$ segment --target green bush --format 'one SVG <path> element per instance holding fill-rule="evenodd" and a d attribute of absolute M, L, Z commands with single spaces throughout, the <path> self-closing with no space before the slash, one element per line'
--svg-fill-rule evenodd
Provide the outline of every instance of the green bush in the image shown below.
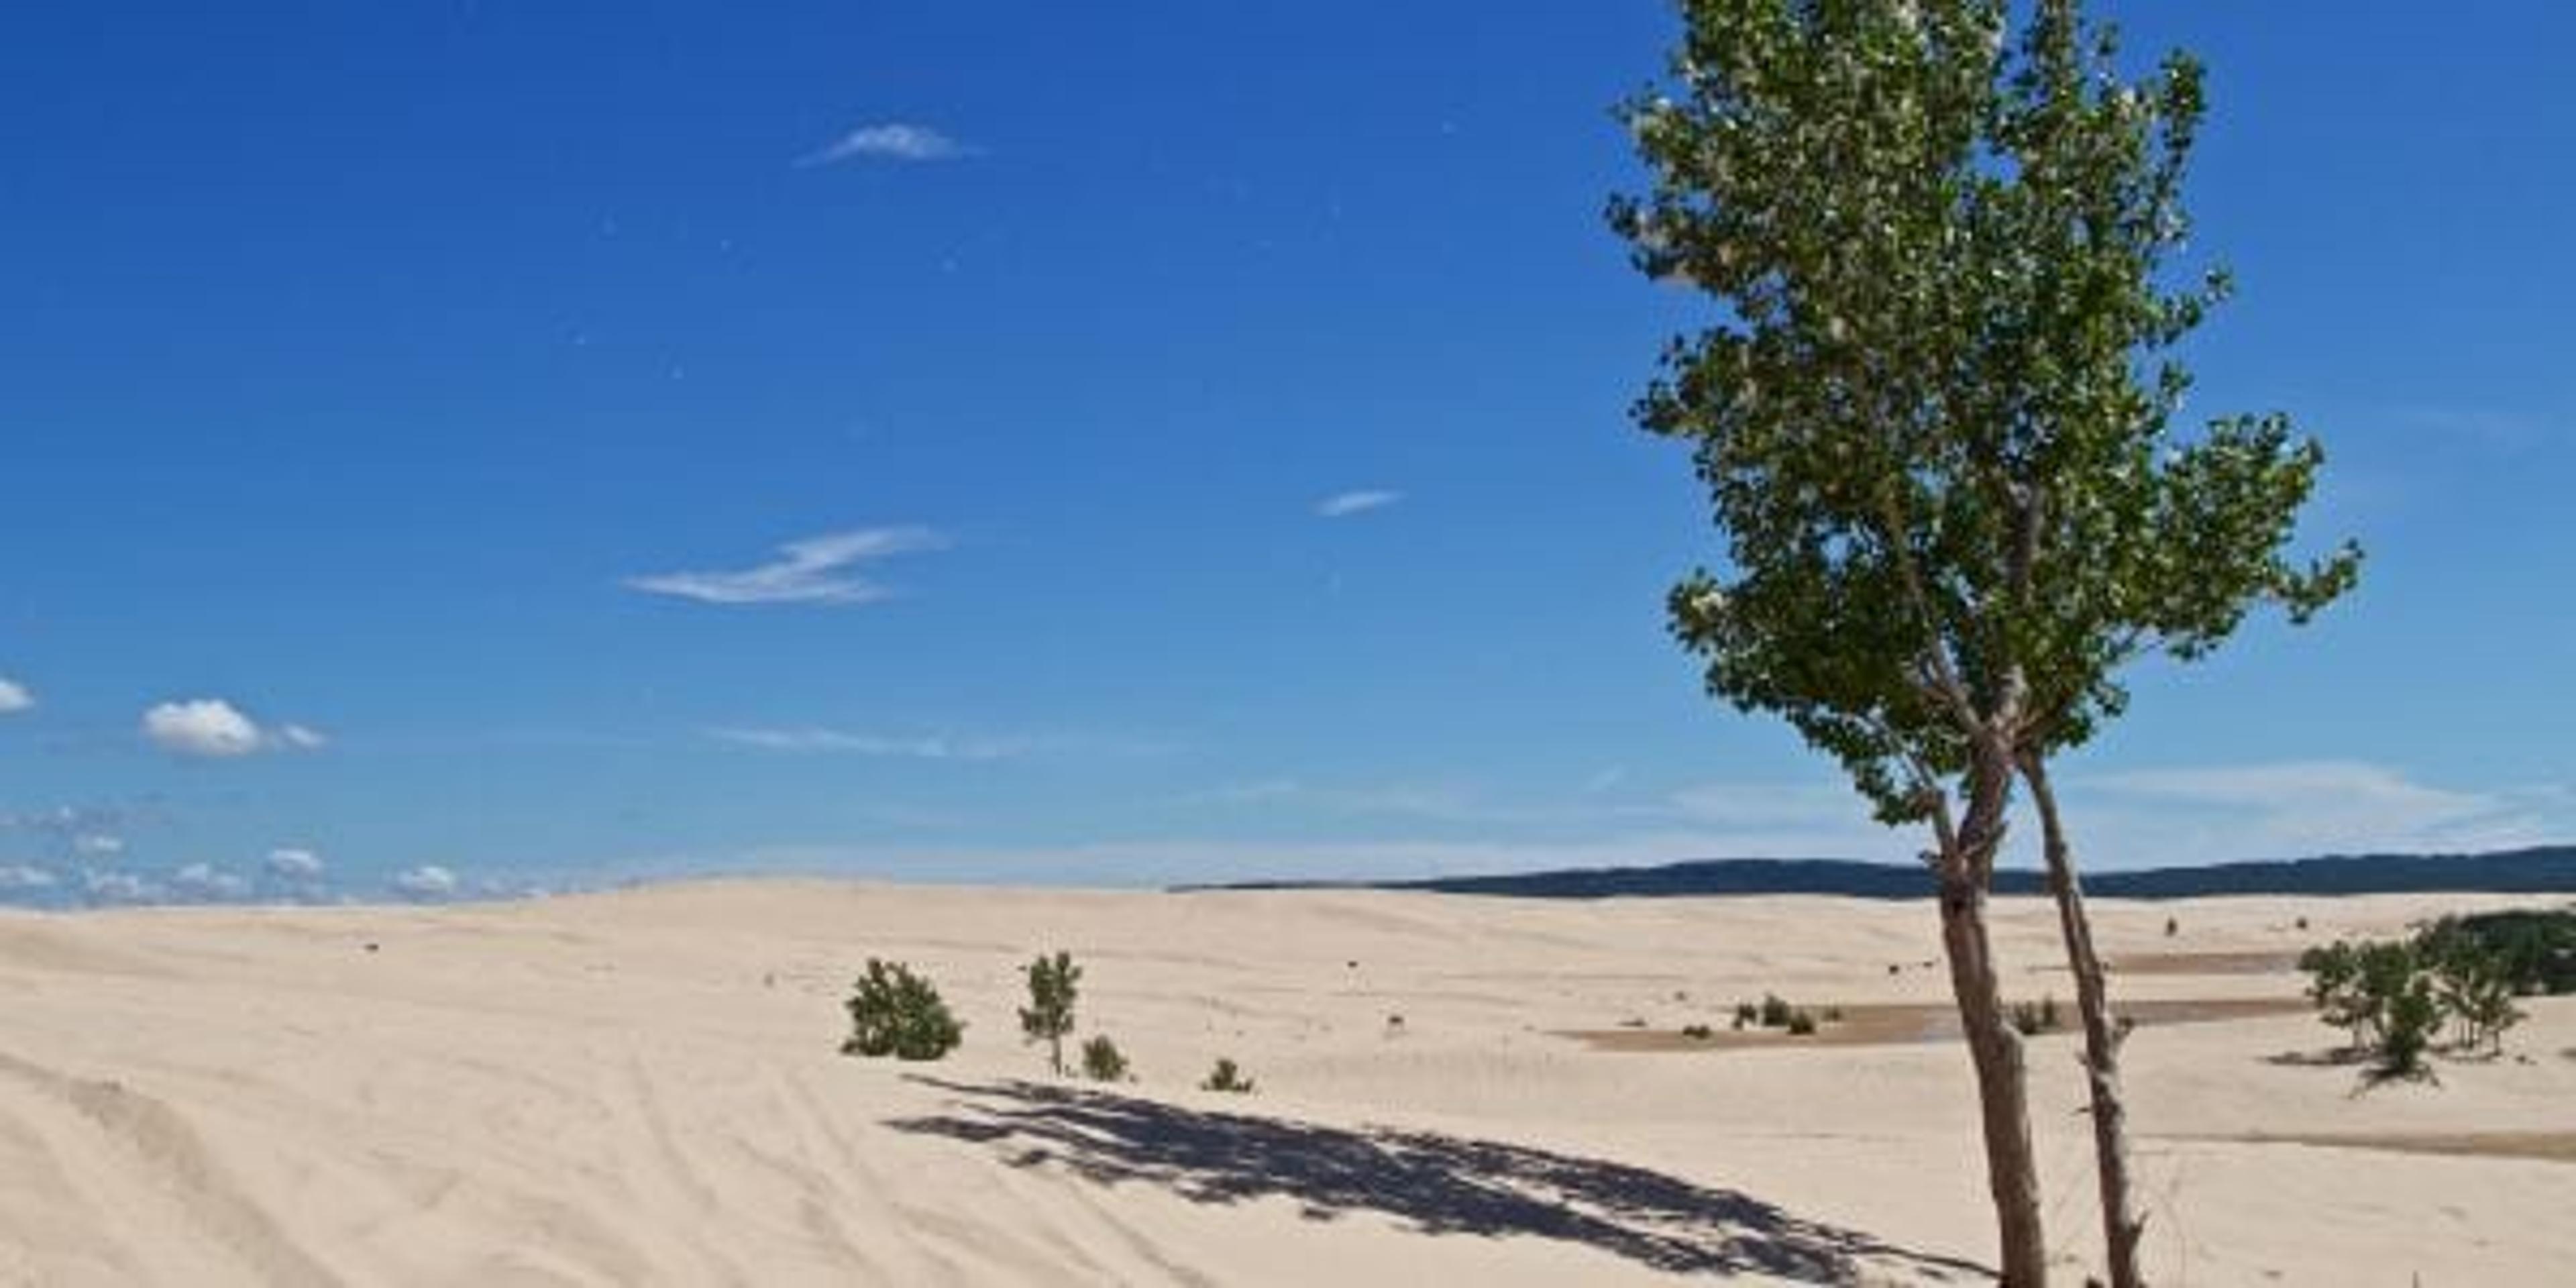
<path fill-rule="evenodd" d="M 953 1017 L 933 985 L 902 963 L 888 963 L 871 957 L 846 1006 L 852 1021 L 852 1035 L 842 1044 L 842 1053 L 870 1057 L 894 1056 L 909 1061 L 939 1060 L 961 1042 L 963 1026 Z"/>
<path fill-rule="evenodd" d="M 1210 1074 L 1199 1086 L 1204 1090 L 1247 1095 L 1255 1090 L 1255 1084 L 1251 1079 L 1244 1077 L 1232 1058 L 1217 1058 Z"/>
<path fill-rule="evenodd" d="M 1752 1003 L 1744 1002 L 1736 1006 L 1733 1018 L 1733 1028 L 1740 1030 L 1759 1022 L 1760 1015 L 1759 1008 Z"/>
<path fill-rule="evenodd" d="M 1766 994 L 1759 1013 L 1760 1023 L 1766 1028 L 1786 1026 L 1790 1023 L 1794 1007 L 1776 994 Z"/>
<path fill-rule="evenodd" d="M 2028 1002 L 2017 1003 L 2012 1007 L 2010 1021 L 2017 1032 L 2025 1036 L 2031 1036 L 2059 1029 L 2062 1025 L 2062 1018 L 2052 994 L 2035 1004 Z"/>
<path fill-rule="evenodd" d="M 1080 1050 L 1083 1072 L 1090 1080 L 1102 1082 L 1119 1082 L 1129 1080 L 1130 1066 L 1127 1059 L 1107 1035 L 1097 1035 L 1083 1043 Z"/>
<path fill-rule="evenodd" d="M 1793 1036 L 1805 1036 L 1815 1034 L 1817 1027 L 1815 1019 L 1807 1010 L 1800 1008 L 1792 1011 L 1786 1021 L 1787 1032 Z"/>
<path fill-rule="evenodd" d="M 1706 1041 L 1712 1039 L 1715 1031 L 1708 1024 L 1702 1023 L 1694 1023 L 1683 1027 L 1681 1032 L 1684 1037 L 1699 1041 Z"/>

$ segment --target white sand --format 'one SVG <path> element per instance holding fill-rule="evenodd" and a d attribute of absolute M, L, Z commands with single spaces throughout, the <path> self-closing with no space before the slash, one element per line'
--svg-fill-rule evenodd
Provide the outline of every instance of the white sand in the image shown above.
<path fill-rule="evenodd" d="M 1955 1044 L 1639 1054 L 1590 1050 L 1556 1030 L 1714 1022 L 1767 989 L 1810 1004 L 1946 998 L 1929 907 L 1808 898 L 1560 903 L 1365 893 L 1166 895 L 732 881 L 481 908 L 0 914 L 0 1282 L 58 1284 L 967 1283 L 1592 1284 L 1732 1273 L 1797 1281 L 1979 1282 L 1992 1251 L 1966 1057 Z M 2331 1046 L 2333 1034 L 2302 1015 L 2141 1029 L 2130 1046 L 2133 1113 L 2149 1198 L 2149 1267 L 2164 1284 L 2552 1284 L 2576 1277 L 2576 1164 L 2243 1139 L 2576 1131 L 2576 999 L 2536 1002 L 2502 1062 L 2445 1064 L 2440 1085 L 2354 1094 L 2354 1071 L 2265 1060 Z M 2105 902 L 2101 936 L 2110 954 L 2279 950 L 2497 898 Z M 1017 966 L 1055 946 L 1084 961 L 1083 1030 L 1113 1033 L 1142 1076 L 1112 1097 L 1058 1096 L 1016 1031 Z M 970 1026 L 962 1051 L 933 1067 L 839 1057 L 848 980 L 871 953 L 926 967 Z M 2031 1061 L 2052 1240 L 2074 1285 L 2099 1246 L 2074 1038 L 2039 1038 Z M 2014 992 L 2068 996 L 2044 903 L 1998 906 Z M 2131 974 L 2114 981 L 2125 997 L 2292 995 L 2294 976 Z M 1248 1099 L 1194 1090 L 1215 1055 L 1234 1055 L 1261 1084 Z"/>

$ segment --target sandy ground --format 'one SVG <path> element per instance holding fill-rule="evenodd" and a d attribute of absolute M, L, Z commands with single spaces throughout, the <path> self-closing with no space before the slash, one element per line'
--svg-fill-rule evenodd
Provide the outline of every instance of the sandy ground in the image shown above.
<path fill-rule="evenodd" d="M 1709 1277 L 1869 1283 L 1984 1283 L 1991 1250 L 1967 1059 L 1953 1039 L 1608 1044 L 1574 1035 L 1727 1026 L 1734 1004 L 1769 992 L 1850 1015 L 1919 1014 L 1946 997 L 1929 906 L 1805 898 L 1551 903 L 1378 893 L 1081 893 L 771 881 L 708 883 L 488 907 L 0 914 L 0 1282 L 53 1284 L 1638 1283 Z M 2576 999 L 2534 1002 L 2502 1061 L 2444 1064 L 2439 1085 L 2355 1093 L 2354 1070 L 2313 1059 L 2335 1036 L 2312 1019 L 2259 1005 L 2297 993 L 2281 956 L 2334 933 L 2389 932 L 2428 912 L 2510 900 L 2409 897 L 2099 905 L 2117 996 L 2165 1003 L 2129 1044 L 2133 1110 L 2149 1203 L 2149 1265 L 2160 1284 L 2480 1285 L 2576 1283 Z M 961 1052 L 929 1067 L 839 1057 L 847 982 L 871 953 L 926 967 L 970 1026 Z M 2052 1241 L 2070 1285 L 2099 1254 L 2074 1038 L 2044 1036 L 2031 1058 Z M 1019 964 L 1057 946 L 1085 962 L 1083 1031 L 1114 1034 L 1140 1078 L 1108 1092 L 1053 1080 L 1015 1031 Z M 2016 996 L 2069 995 L 2044 903 L 2003 901 L 1999 929 Z M 1194 1089 L 1216 1055 L 1237 1058 L 1260 1085 L 1248 1098 Z"/>

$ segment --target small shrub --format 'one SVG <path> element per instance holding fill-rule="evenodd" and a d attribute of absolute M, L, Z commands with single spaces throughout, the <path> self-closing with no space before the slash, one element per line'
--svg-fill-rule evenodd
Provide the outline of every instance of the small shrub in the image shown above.
<path fill-rule="evenodd" d="M 1825 1009 L 1822 1017 L 1825 1022 L 1832 1023 L 1842 1022 L 1845 1018 L 1843 1009 L 1838 1006 L 1830 1006 Z"/>
<path fill-rule="evenodd" d="M 1683 1027 L 1681 1031 L 1686 1038 L 1701 1041 L 1706 1041 L 1713 1038 L 1714 1032 L 1710 1025 L 1703 1023 L 1694 1023 Z"/>
<path fill-rule="evenodd" d="M 2036 1004 L 2025 1002 L 2014 1004 L 2010 1019 L 2015 1030 L 2025 1037 L 2059 1029 L 2063 1019 L 2051 994 Z"/>
<path fill-rule="evenodd" d="M 1203 1090 L 1236 1094 L 1249 1094 L 1255 1090 L 1255 1083 L 1249 1078 L 1244 1076 L 1231 1058 L 1222 1057 L 1217 1059 L 1210 1074 L 1200 1085 Z"/>
<path fill-rule="evenodd" d="M 1051 958 L 1041 955 L 1024 969 L 1031 1004 L 1018 1010 L 1025 1042 L 1049 1042 L 1051 1070 L 1059 1077 L 1066 1072 L 1062 1052 L 1063 1039 L 1073 1030 L 1081 968 L 1073 963 L 1068 953 L 1059 951 Z"/>
<path fill-rule="evenodd" d="M 846 1006 L 852 1021 L 852 1032 L 841 1048 L 842 1053 L 875 1058 L 889 1055 L 908 1061 L 939 1060 L 961 1042 L 963 1027 L 949 1011 L 934 986 L 903 963 L 889 963 L 871 957 Z"/>
<path fill-rule="evenodd" d="M 1803 1008 L 1792 1010 L 1786 1022 L 1787 1032 L 1793 1036 L 1807 1036 L 1816 1033 L 1817 1026 L 1815 1018 Z"/>
<path fill-rule="evenodd" d="M 1734 1012 L 1733 1025 L 1736 1029 L 1740 1030 L 1759 1022 L 1760 1010 L 1752 1003 L 1747 1002 L 1737 1004 Z"/>
<path fill-rule="evenodd" d="M 2179 930 L 2178 919 L 2169 916 L 2165 923 L 2164 930 L 2165 937 L 2173 937 L 2177 935 Z"/>
<path fill-rule="evenodd" d="M 1123 1082 L 1130 1078 L 1130 1063 L 1107 1035 L 1097 1035 L 1082 1043 L 1080 1055 L 1083 1072 L 1086 1077 L 1096 1082 Z"/>
<path fill-rule="evenodd" d="M 1793 1008 L 1789 1003 L 1775 994 L 1766 994 L 1760 1009 L 1760 1021 L 1763 1027 L 1783 1027 L 1791 1022 Z"/>

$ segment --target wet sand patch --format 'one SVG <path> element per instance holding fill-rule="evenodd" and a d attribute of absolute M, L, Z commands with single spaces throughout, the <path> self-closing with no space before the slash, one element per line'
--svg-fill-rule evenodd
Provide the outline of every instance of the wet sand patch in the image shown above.
<path fill-rule="evenodd" d="M 2327 1148 L 2359 1149 L 2466 1157 L 2526 1159 L 2576 1164 L 2576 1131 L 2513 1131 L 2507 1132 L 2407 1133 L 2254 1133 L 2240 1136 L 2180 1138 L 2250 1144 L 2287 1144 Z"/>
<path fill-rule="evenodd" d="M 1591 1050 L 1624 1053 L 1743 1050 L 1829 1046 L 1905 1045 L 1953 1039 L 1961 1032 L 1955 1007 L 1948 1003 L 1880 1003 L 1843 1006 L 1841 1020 L 1823 1019 L 1823 1008 L 1809 1008 L 1819 1019 L 1816 1033 L 1795 1037 L 1782 1030 L 1734 1029 L 1717 1024 L 1707 1037 L 1692 1036 L 1673 1029 L 1623 1028 L 1558 1030 L 1555 1035 L 1577 1040 Z M 2300 998 L 2143 999 L 2118 1003 L 2113 1010 L 2143 1028 L 2164 1025 L 2214 1022 L 2308 1012 L 2311 1004 Z M 2079 1031 L 2071 1003 L 2060 1001 L 2065 1026 L 2051 1032 L 2072 1037 Z"/>
<path fill-rule="evenodd" d="M 2116 957 L 2105 964 L 2111 974 L 2137 976 L 2201 976 L 2294 974 L 2297 970 L 2298 952 L 2273 950 L 2180 952 L 2139 954 Z"/>

